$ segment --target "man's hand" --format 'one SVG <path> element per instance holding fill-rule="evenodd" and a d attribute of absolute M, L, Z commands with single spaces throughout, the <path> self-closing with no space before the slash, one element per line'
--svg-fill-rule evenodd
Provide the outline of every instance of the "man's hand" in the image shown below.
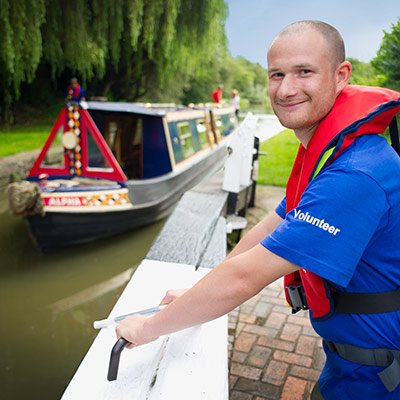
<path fill-rule="evenodd" d="M 148 343 L 157 339 L 159 337 L 153 337 L 146 334 L 144 327 L 145 323 L 148 319 L 148 317 L 139 314 L 135 314 L 128 317 L 121 321 L 121 322 L 116 328 L 116 332 L 118 339 L 122 337 L 132 343 L 132 344 L 126 347 L 129 349 L 141 345 Z M 161 305 L 169 304 L 185 293 L 189 289 L 178 289 L 174 290 L 168 290 L 165 295 L 160 304 Z"/>
<path fill-rule="evenodd" d="M 121 322 L 116 328 L 116 332 L 118 339 L 122 337 L 132 344 L 126 347 L 130 349 L 131 348 L 151 342 L 157 339 L 159 337 L 152 337 L 147 334 L 144 327 L 146 321 L 149 317 L 137 314 L 128 317 L 121 321 Z"/>
<path fill-rule="evenodd" d="M 160 303 L 160 305 L 169 304 L 185 293 L 188 289 L 176 289 L 174 290 L 168 290 Z"/>

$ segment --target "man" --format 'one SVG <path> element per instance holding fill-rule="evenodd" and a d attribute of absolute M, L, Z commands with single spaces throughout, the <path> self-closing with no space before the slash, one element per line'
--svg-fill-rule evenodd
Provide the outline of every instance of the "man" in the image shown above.
<path fill-rule="evenodd" d="M 239 243 L 225 260 L 196 285 L 179 297 L 169 292 L 163 302 L 172 304 L 150 319 L 138 315 L 125 320 L 117 327 L 117 337 L 124 337 L 135 345 L 146 343 L 162 335 L 213 319 L 230 311 L 281 276 L 286 276 L 287 298 L 295 312 L 309 306 L 311 320 L 316 331 L 323 337 L 327 361 L 311 399 L 398 399 L 400 395 L 400 369 L 398 352 L 400 347 L 398 299 L 400 284 L 400 250 L 398 244 L 400 233 L 400 160 L 384 138 L 376 134 L 383 131 L 400 108 L 400 94 L 386 89 L 348 86 L 352 65 L 345 60 L 344 45 L 340 35 L 332 26 L 316 21 L 302 21 L 289 26 L 278 34 L 268 51 L 269 94 L 273 108 L 281 123 L 294 131 L 301 144 L 288 184 L 286 197 L 275 211 L 253 228 Z M 386 302 L 379 302 L 382 295 Z M 346 296 L 350 291 L 350 301 Z"/>
<path fill-rule="evenodd" d="M 237 90 L 235 89 L 233 89 L 231 95 L 231 104 L 235 109 L 235 114 L 238 119 L 240 107 L 240 97 Z"/>
<path fill-rule="evenodd" d="M 221 99 L 222 101 L 223 90 L 223 86 L 221 83 L 212 93 L 212 98 L 215 103 L 220 103 Z"/>
<path fill-rule="evenodd" d="M 78 80 L 77 78 L 72 78 L 68 87 L 66 91 L 65 100 L 66 103 L 70 101 L 75 102 L 77 102 L 86 101 L 86 95 L 84 89 L 79 85 Z"/>

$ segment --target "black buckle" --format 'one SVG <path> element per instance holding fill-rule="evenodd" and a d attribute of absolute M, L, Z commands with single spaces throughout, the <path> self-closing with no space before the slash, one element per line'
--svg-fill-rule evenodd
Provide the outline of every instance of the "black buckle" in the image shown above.
<path fill-rule="evenodd" d="M 290 304 L 294 312 L 297 312 L 301 310 L 307 310 L 309 309 L 308 305 L 304 288 L 302 284 L 298 285 L 292 285 L 286 286 L 287 293 L 290 301 Z"/>

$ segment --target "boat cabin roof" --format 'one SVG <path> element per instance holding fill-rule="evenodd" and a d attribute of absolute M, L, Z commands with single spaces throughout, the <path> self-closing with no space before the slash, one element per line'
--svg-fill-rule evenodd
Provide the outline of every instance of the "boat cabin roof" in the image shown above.
<path fill-rule="evenodd" d="M 144 115 L 162 117 L 166 115 L 168 111 L 174 110 L 185 109 L 187 108 L 179 107 L 171 108 L 167 109 L 163 108 L 149 108 L 144 105 L 132 103 L 124 102 L 111 102 L 89 101 L 87 103 L 89 111 L 100 111 L 111 112 L 128 113 Z"/>

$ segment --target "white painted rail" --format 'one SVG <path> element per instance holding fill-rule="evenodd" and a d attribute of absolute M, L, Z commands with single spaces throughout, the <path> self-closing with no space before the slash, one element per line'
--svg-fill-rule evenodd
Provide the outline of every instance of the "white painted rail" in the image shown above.
<path fill-rule="evenodd" d="M 92 400 L 110 399 L 151 400 L 228 400 L 227 316 L 224 316 L 212 322 L 178 332 L 169 336 L 160 338 L 152 343 L 122 352 L 117 380 L 112 382 L 106 381 L 111 350 L 116 341 L 115 327 L 104 328 L 99 333 L 63 395 L 61 400 L 75 400 L 79 399 Z M 200 268 L 196 271 L 193 266 L 145 259 L 137 270 L 110 314 L 110 318 L 133 311 L 132 310 L 148 308 L 159 304 L 167 289 L 191 287 L 211 269 Z"/>
<path fill-rule="evenodd" d="M 254 132 L 257 124 L 257 120 L 252 113 L 248 113 L 246 117 L 239 127 L 230 135 L 228 144 L 229 154 L 225 164 L 225 171 L 222 187 L 226 192 L 238 193 L 241 187 L 251 185 L 251 177 L 254 141 Z"/>

